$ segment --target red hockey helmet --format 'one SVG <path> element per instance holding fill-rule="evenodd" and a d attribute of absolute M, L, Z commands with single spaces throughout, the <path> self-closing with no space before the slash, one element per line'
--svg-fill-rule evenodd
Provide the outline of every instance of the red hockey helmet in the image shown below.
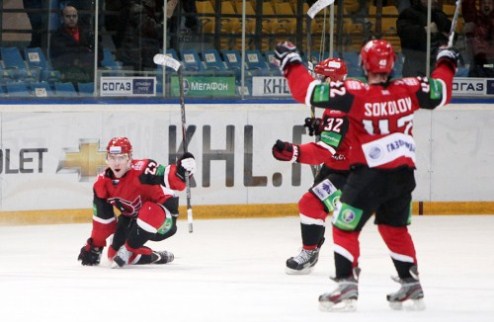
<path fill-rule="evenodd" d="M 318 63 L 314 69 L 314 73 L 328 77 L 333 81 L 342 81 L 346 79 L 347 73 L 347 67 L 345 63 L 342 59 L 338 58 L 328 58 Z"/>
<path fill-rule="evenodd" d="M 109 142 L 106 149 L 108 154 L 131 154 L 132 152 L 132 146 L 128 138 L 124 137 L 113 137 Z"/>
<path fill-rule="evenodd" d="M 364 45 L 362 49 L 360 54 L 361 58 L 361 63 L 363 68 L 366 72 L 379 73 L 384 73 L 388 74 L 392 71 L 396 57 L 395 53 L 390 43 L 384 40 L 371 40 Z"/>

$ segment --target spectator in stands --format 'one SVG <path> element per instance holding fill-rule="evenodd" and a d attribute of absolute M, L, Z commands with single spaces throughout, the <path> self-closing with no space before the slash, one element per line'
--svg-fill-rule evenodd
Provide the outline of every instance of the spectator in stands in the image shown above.
<path fill-rule="evenodd" d="M 70 0 L 70 5 L 71 5 L 78 9 L 78 24 L 85 27 L 90 28 L 94 28 L 93 22 L 93 18 L 95 13 L 95 0 Z M 100 5 L 104 2 L 100 0 Z M 101 11 L 101 5 L 100 8 Z"/>
<path fill-rule="evenodd" d="M 73 5 L 68 5 L 62 9 L 62 17 L 63 23 L 57 31 L 52 36 L 50 44 L 50 57 L 54 67 L 61 72 L 63 81 L 76 83 L 81 82 L 92 82 L 94 77 L 94 54 L 95 40 L 94 35 L 91 30 L 78 24 L 78 11 Z M 102 49 L 99 45 L 98 56 L 99 62 L 103 58 Z"/>
<path fill-rule="evenodd" d="M 200 23 L 197 17 L 197 9 L 195 0 L 181 0 L 175 8 L 172 13 L 168 13 L 169 20 L 167 25 L 170 35 L 170 47 L 178 51 L 179 49 L 180 38 L 185 34 L 189 35 L 198 33 L 200 29 Z M 168 0 L 168 3 L 171 3 L 177 0 Z M 183 23 L 184 29 L 181 28 Z"/>
<path fill-rule="evenodd" d="M 47 31 L 46 25 L 46 21 L 47 11 L 42 11 L 48 9 L 48 5 L 47 0 L 23 0 L 23 5 L 26 12 L 30 21 L 32 30 L 31 35 L 31 41 L 28 47 L 38 47 L 42 48 L 45 43 L 45 39 Z"/>
<path fill-rule="evenodd" d="M 402 50 L 405 59 L 402 72 L 403 77 L 416 76 L 426 76 L 427 34 L 427 0 L 412 0 L 412 6 L 400 13 L 397 20 L 397 31 L 400 38 Z M 443 45 L 447 44 L 451 23 L 446 14 L 441 10 L 437 0 L 432 0 L 430 33 L 431 31 L 431 44 L 430 67 L 434 66 L 438 48 Z"/>
<path fill-rule="evenodd" d="M 123 9 L 121 19 L 126 22 L 125 27 L 121 32 L 119 43 L 119 47 L 117 50 L 117 59 L 123 62 L 124 66 L 129 66 L 138 71 L 149 69 L 156 69 L 153 59 L 154 55 L 162 49 L 163 29 L 163 13 L 162 9 L 163 5 L 163 0 L 130 0 L 127 5 Z"/>
<path fill-rule="evenodd" d="M 462 0 L 462 12 L 465 23 L 464 30 L 468 46 L 467 47 L 471 52 L 472 61 L 470 65 L 469 77 L 494 77 L 494 0 L 480 0 L 480 6 L 478 10 L 475 4 L 477 0 Z"/>

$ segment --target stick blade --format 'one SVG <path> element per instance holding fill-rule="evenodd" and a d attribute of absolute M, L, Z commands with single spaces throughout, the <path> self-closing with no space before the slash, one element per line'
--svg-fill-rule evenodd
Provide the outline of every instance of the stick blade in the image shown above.
<path fill-rule="evenodd" d="M 153 57 L 153 61 L 156 65 L 165 66 L 174 69 L 176 72 L 181 67 L 181 63 L 177 60 L 170 56 L 163 54 L 158 53 Z"/>
<path fill-rule="evenodd" d="M 335 0 L 318 0 L 308 9 L 307 14 L 311 19 L 314 19 L 315 15 L 323 9 L 329 6 L 334 3 Z"/>
<path fill-rule="evenodd" d="M 187 215 L 188 227 L 189 233 L 192 233 L 193 231 L 193 219 L 192 208 L 188 208 L 187 211 Z"/>

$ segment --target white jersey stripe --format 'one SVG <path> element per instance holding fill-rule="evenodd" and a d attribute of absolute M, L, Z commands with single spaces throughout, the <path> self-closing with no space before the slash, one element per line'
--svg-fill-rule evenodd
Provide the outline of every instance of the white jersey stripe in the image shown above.
<path fill-rule="evenodd" d="M 151 225 L 142 220 L 138 218 L 136 221 L 138 226 L 144 230 L 151 233 L 156 233 L 157 231 L 157 229 Z"/>
<path fill-rule="evenodd" d="M 347 250 L 341 246 L 336 244 L 334 244 L 333 247 L 334 252 L 344 257 L 353 263 L 354 259 L 353 255 Z"/>
<path fill-rule="evenodd" d="M 301 213 L 299 214 L 300 218 L 300 222 L 303 224 L 310 225 L 315 225 L 324 226 L 325 224 L 324 220 L 320 219 L 316 219 L 311 217 L 309 217 Z"/>
<path fill-rule="evenodd" d="M 168 178 L 170 171 L 171 166 L 169 165 L 168 164 L 165 168 L 163 181 L 163 186 L 169 188 L 170 186 L 170 184 Z"/>
<path fill-rule="evenodd" d="M 307 89 L 305 101 L 306 105 L 310 107 L 311 105 L 311 97 L 315 86 L 321 84 L 321 81 L 319 80 L 313 80 L 309 85 Z"/>
<path fill-rule="evenodd" d="M 112 223 L 110 222 L 116 221 L 116 218 L 114 217 L 107 219 L 103 219 L 93 215 L 93 221 L 95 221 L 102 224 L 106 225 Z"/>
<path fill-rule="evenodd" d="M 392 252 L 390 254 L 391 258 L 399 261 L 404 262 L 414 263 L 414 259 L 412 257 L 405 255 Z"/>
<path fill-rule="evenodd" d="M 447 94 L 447 87 L 445 82 L 441 79 L 435 79 L 440 82 L 442 86 L 442 94 L 441 92 L 442 98 L 441 103 L 436 107 L 441 107 L 445 105 L 446 104 Z"/>
<path fill-rule="evenodd" d="M 336 150 L 334 148 L 327 144 L 322 141 L 318 141 L 316 144 L 324 148 L 329 151 L 332 155 L 336 154 Z"/>

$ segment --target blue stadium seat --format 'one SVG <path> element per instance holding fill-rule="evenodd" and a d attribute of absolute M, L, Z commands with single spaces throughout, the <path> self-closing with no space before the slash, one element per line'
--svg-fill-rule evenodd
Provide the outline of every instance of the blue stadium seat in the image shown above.
<path fill-rule="evenodd" d="M 198 53 L 195 49 L 185 49 L 181 51 L 181 60 L 185 68 L 185 70 L 192 71 L 197 71 L 204 70 L 203 66 Z"/>
<path fill-rule="evenodd" d="M 46 58 L 46 57 L 40 47 L 34 47 L 32 48 L 25 48 L 24 51 L 24 56 L 28 66 L 30 69 L 34 68 L 38 68 L 43 70 L 47 69 L 51 71 L 52 67 L 50 63 Z"/>
<path fill-rule="evenodd" d="M 43 70 L 41 73 L 40 80 L 44 82 L 48 82 L 51 84 L 62 81 L 61 80 L 61 74 L 59 71 L 55 70 Z"/>
<path fill-rule="evenodd" d="M 247 50 L 245 53 L 246 57 L 247 67 L 250 70 L 267 70 L 268 66 L 264 58 L 260 52 L 259 50 Z"/>
<path fill-rule="evenodd" d="M 77 84 L 78 90 L 80 96 L 93 96 L 94 94 L 95 87 L 93 82 L 88 82 L 90 83 L 79 83 Z"/>
<path fill-rule="evenodd" d="M 166 50 L 166 55 L 168 55 L 177 60 L 180 60 L 177 53 L 175 49 L 171 48 Z"/>
<path fill-rule="evenodd" d="M 241 65 L 242 63 L 240 51 L 236 50 L 224 50 L 221 52 L 228 69 L 235 70 L 241 70 Z"/>
<path fill-rule="evenodd" d="M 122 63 L 118 61 L 115 59 L 113 54 L 110 50 L 109 48 L 103 48 L 103 58 L 101 62 L 101 65 L 106 68 L 110 70 L 121 70 L 122 68 Z"/>
<path fill-rule="evenodd" d="M 0 47 L 0 54 L 3 61 L 4 67 L 7 68 L 26 69 L 27 67 L 24 60 L 23 59 L 20 50 L 16 47 Z"/>
<path fill-rule="evenodd" d="M 31 92 L 28 87 L 25 83 L 7 83 L 6 86 L 7 93 L 9 97 L 30 97 L 32 96 Z"/>
<path fill-rule="evenodd" d="M 274 55 L 274 51 L 265 51 L 264 54 L 266 63 L 270 71 L 270 74 L 274 76 L 282 76 L 282 74 L 275 60 Z"/>
<path fill-rule="evenodd" d="M 74 86 L 71 82 L 56 82 L 55 84 L 55 88 L 56 96 L 61 97 L 71 97 L 78 96 Z"/>
<path fill-rule="evenodd" d="M 216 49 L 205 49 L 201 54 L 202 57 L 205 65 L 206 69 L 211 70 L 217 70 L 222 71 L 226 70 L 226 67 L 224 62 L 219 53 Z"/>
<path fill-rule="evenodd" d="M 10 70 L 12 77 L 16 80 L 27 80 L 31 81 L 39 79 L 39 74 L 33 73 L 28 69 L 19 49 L 16 47 L 0 47 L 0 53 L 4 68 Z"/>
<path fill-rule="evenodd" d="M 469 68 L 464 66 L 460 66 L 457 71 L 455 75 L 455 77 L 468 77 L 469 73 Z"/>
<path fill-rule="evenodd" d="M 54 94 L 53 90 L 49 84 L 44 82 L 38 82 L 40 83 L 35 83 L 31 84 L 31 90 L 34 96 L 39 97 L 50 97 L 54 96 Z"/>
<path fill-rule="evenodd" d="M 13 71 L 11 70 L 4 69 L 2 66 L 2 64 L 0 64 L 0 83 L 4 84 L 14 82 L 15 80 L 15 76 L 13 75 Z"/>

